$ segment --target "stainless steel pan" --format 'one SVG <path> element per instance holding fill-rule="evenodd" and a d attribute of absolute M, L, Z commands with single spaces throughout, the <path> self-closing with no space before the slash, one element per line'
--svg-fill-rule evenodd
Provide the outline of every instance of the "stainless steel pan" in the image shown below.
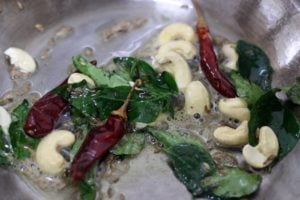
<path fill-rule="evenodd" d="M 91 47 L 94 51 L 97 60 L 104 64 L 112 55 L 127 55 L 133 52 L 160 27 L 173 21 L 184 21 L 195 25 L 195 15 L 190 1 L 186 0 L 87 0 L 83 1 L 79 0 L 0 0 L 0 96 L 13 87 L 8 74 L 8 68 L 2 53 L 7 47 L 14 46 L 25 49 L 35 57 L 39 66 L 38 72 L 30 79 L 33 84 L 33 89 L 42 93 L 52 88 L 65 78 L 71 57 L 82 52 L 85 47 Z M 300 75 L 300 0 L 212 0 L 206 1 L 202 0 L 202 4 L 210 24 L 211 30 L 214 35 L 224 35 L 232 40 L 242 38 L 254 42 L 263 48 L 271 58 L 275 72 L 273 85 L 277 86 L 293 81 L 296 76 Z M 163 165 L 160 157 L 146 156 L 141 155 L 137 160 L 132 163 L 128 174 L 123 176 L 121 182 L 117 187 L 129 200 L 140 199 L 171 199 L 175 200 L 190 199 L 188 192 L 173 176 L 169 168 Z M 275 167 L 271 174 L 266 176 L 256 199 L 289 200 L 300 198 L 300 170 L 300 143 L 288 156 Z M 41 195 L 35 193 L 9 170 L 2 169 L 0 173 L 0 199 L 44 199 Z M 125 34 L 111 42 L 105 42 L 101 39 L 100 32 L 117 20 L 134 18 L 141 17 L 149 19 L 147 24 L 138 30 Z M 67 26 L 73 30 L 57 40 L 55 44 L 51 44 L 51 40 L 62 26 Z M 35 24 L 42 24 L 45 29 L 42 33 L 35 28 Z"/>

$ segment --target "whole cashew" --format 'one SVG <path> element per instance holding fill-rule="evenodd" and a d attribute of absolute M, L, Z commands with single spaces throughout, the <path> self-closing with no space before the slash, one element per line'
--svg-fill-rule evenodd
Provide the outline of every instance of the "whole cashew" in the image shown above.
<path fill-rule="evenodd" d="M 67 147 L 73 144 L 75 140 L 75 138 L 74 134 L 68 131 L 64 130 L 55 130 L 42 139 L 37 148 L 36 153 L 36 160 L 38 165 L 43 172 L 51 175 L 56 175 L 60 173 L 64 170 L 66 163 L 65 159 L 63 157 L 59 152 L 59 148 L 63 147 Z"/>
<path fill-rule="evenodd" d="M 213 134 L 216 141 L 222 145 L 229 146 L 240 146 L 246 144 L 248 141 L 248 121 L 244 121 L 235 129 L 231 128 L 227 126 L 223 126 L 216 129 Z"/>
<path fill-rule="evenodd" d="M 195 33 L 192 27 L 187 24 L 183 23 L 173 23 L 164 28 L 160 33 L 158 39 L 159 44 L 162 45 L 172 40 L 179 40 L 179 39 L 187 41 L 192 42 L 195 40 Z"/>
<path fill-rule="evenodd" d="M 237 67 L 238 55 L 235 49 L 236 45 L 231 43 L 223 45 L 222 50 L 223 53 L 227 59 L 227 61 L 224 65 L 224 67 L 229 69 L 232 70 L 237 70 Z"/>
<path fill-rule="evenodd" d="M 36 63 L 32 56 L 27 52 L 19 48 L 13 47 L 11 47 L 6 50 L 5 50 L 4 54 L 9 58 L 10 63 L 18 68 L 21 72 L 26 73 L 33 73 L 36 69 Z"/>
<path fill-rule="evenodd" d="M 277 157 L 279 149 L 279 145 L 278 140 L 276 135 L 270 127 L 266 126 L 263 126 L 259 131 L 259 141 L 258 145 L 254 147 L 248 144 L 244 146 L 243 151 L 243 156 L 248 164 L 253 167 L 256 168 L 263 168 L 267 166 L 272 163 L 273 159 Z"/>
<path fill-rule="evenodd" d="M 89 88 L 95 88 L 95 82 L 89 77 L 83 74 L 79 73 L 73 73 L 69 76 L 68 80 L 68 84 L 71 84 L 78 83 L 84 80 L 87 82 Z"/>
<path fill-rule="evenodd" d="M 171 41 L 161 46 L 158 51 L 158 54 L 163 54 L 170 51 L 173 51 L 179 54 L 185 58 L 186 59 L 192 59 L 196 54 L 196 49 L 194 45 L 191 42 L 182 40 L 174 40 L 176 41 Z"/>
<path fill-rule="evenodd" d="M 185 109 L 186 113 L 190 115 L 195 115 L 193 114 L 198 113 L 202 114 L 210 110 L 210 103 L 209 94 L 207 90 L 203 84 L 199 81 L 191 81 L 187 86 L 185 90 Z"/>
<path fill-rule="evenodd" d="M 9 113 L 1 106 L 0 107 L 0 127 L 2 127 L 2 131 L 3 130 L 5 134 L 8 134 L 8 130 L 11 123 L 11 117 Z"/>
<path fill-rule="evenodd" d="M 181 56 L 177 53 L 170 51 L 171 52 L 160 53 L 162 54 L 157 54 L 155 58 L 156 62 L 160 65 L 160 68 L 167 71 L 173 75 L 179 89 L 182 90 L 191 82 L 192 78 L 191 72 L 189 67 L 187 63 L 182 56 Z"/>
<path fill-rule="evenodd" d="M 247 104 L 243 99 L 239 98 L 229 98 L 227 99 L 221 99 L 218 104 L 218 105 L 220 112 L 229 117 L 242 121 L 246 120 L 249 121 L 250 117 L 250 111 L 247 106 Z"/>

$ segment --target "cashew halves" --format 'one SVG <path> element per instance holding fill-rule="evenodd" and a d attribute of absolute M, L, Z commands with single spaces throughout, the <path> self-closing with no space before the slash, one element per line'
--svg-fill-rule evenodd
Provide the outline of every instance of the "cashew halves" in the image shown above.
<path fill-rule="evenodd" d="M 243 99 L 239 98 L 229 98 L 227 99 L 221 99 L 218 104 L 218 105 L 220 112 L 229 117 L 242 121 L 246 120 L 249 121 L 250 117 L 250 111 L 247 106 L 247 104 Z"/>
<path fill-rule="evenodd" d="M 160 68 L 167 71 L 173 75 L 179 89 L 182 90 L 191 82 L 192 78 L 191 72 L 189 67 L 187 63 L 182 56 L 181 56 L 177 53 L 171 51 L 165 53 L 157 54 L 155 58 L 156 62 L 160 65 Z"/>
<path fill-rule="evenodd" d="M 227 59 L 225 64 L 224 65 L 225 68 L 232 70 L 237 70 L 237 67 L 238 55 L 235 49 L 237 45 L 230 43 L 228 44 L 223 45 L 222 50 L 223 53 Z"/>
<path fill-rule="evenodd" d="M 279 145 L 278 140 L 276 135 L 270 127 L 266 126 L 263 126 L 259 131 L 259 141 L 258 145 L 254 147 L 248 144 L 244 146 L 243 151 L 243 156 L 248 164 L 253 167 L 256 168 L 263 168 L 267 166 L 272 163 L 273 160 L 277 157 L 279 149 Z"/>
<path fill-rule="evenodd" d="M 9 113 L 1 106 L 0 107 L 0 127 L 2 127 L 2 131 L 3 130 L 5 134 L 8 134 L 8 130 L 11 123 L 11 117 Z"/>
<path fill-rule="evenodd" d="M 159 44 L 162 45 L 172 40 L 179 40 L 179 39 L 187 41 L 192 42 L 195 40 L 195 33 L 192 27 L 187 24 L 183 23 L 173 23 L 164 28 L 160 33 L 158 39 Z"/>
<path fill-rule="evenodd" d="M 248 121 L 244 121 L 235 129 L 231 128 L 227 126 L 223 126 L 216 129 L 213 134 L 216 141 L 222 145 L 227 146 L 233 147 L 237 146 L 241 146 L 247 143 L 248 141 Z"/>
<path fill-rule="evenodd" d="M 204 111 L 209 111 L 210 107 L 210 103 L 209 94 L 207 90 L 203 84 L 199 81 L 191 81 L 187 86 L 185 90 L 185 112 L 190 115 L 194 115 L 196 113 L 202 114 L 206 112 Z"/>
<path fill-rule="evenodd" d="M 36 69 L 37 66 L 35 61 L 31 55 L 27 52 L 19 48 L 13 47 L 11 47 L 6 50 L 5 50 L 4 54 L 9 58 L 10 63 L 18 68 L 21 72 L 26 73 L 33 73 Z"/>
<path fill-rule="evenodd" d="M 95 82 L 89 77 L 83 74 L 79 73 L 73 73 L 69 76 L 68 80 L 68 84 L 71 84 L 78 83 L 84 80 L 87 82 L 89 88 L 95 88 Z"/>
<path fill-rule="evenodd" d="M 62 172 L 66 166 L 66 162 L 64 158 L 59 152 L 59 148 L 66 147 L 67 147 L 73 144 L 75 140 L 75 138 L 74 134 L 68 131 L 64 130 L 55 130 L 42 139 L 37 148 L 36 153 L 36 160 L 38 165 L 43 172 L 51 175 L 56 175 Z"/>
<path fill-rule="evenodd" d="M 177 40 L 175 41 L 171 41 L 161 46 L 158 51 L 158 54 L 167 53 L 165 52 L 173 51 L 179 54 L 184 57 L 184 58 L 188 60 L 188 59 L 192 59 L 196 54 L 196 49 L 194 45 L 191 42 L 182 40 Z"/>

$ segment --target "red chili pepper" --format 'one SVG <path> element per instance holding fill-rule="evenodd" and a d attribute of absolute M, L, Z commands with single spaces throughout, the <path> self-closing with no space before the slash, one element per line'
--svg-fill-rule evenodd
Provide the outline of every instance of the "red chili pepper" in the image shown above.
<path fill-rule="evenodd" d="M 127 126 L 127 107 L 132 93 L 136 85 L 140 84 L 140 80 L 137 80 L 134 86 L 133 86 L 124 103 L 118 110 L 112 112 L 104 125 L 96 127 L 91 129 L 80 148 L 73 161 L 71 165 L 70 172 L 71 177 L 75 180 L 81 180 L 90 167 L 94 164 L 96 160 L 102 159 L 114 145 L 118 143 L 118 142 L 123 136 L 126 132 Z"/>
<path fill-rule="evenodd" d="M 24 131 L 30 136 L 39 138 L 44 136 L 51 132 L 54 128 L 58 120 L 62 113 L 66 110 L 68 106 L 68 102 L 61 96 L 50 91 L 51 92 L 46 93 L 43 97 L 36 102 L 34 104 L 29 111 L 26 120 L 24 127 Z M 66 84 L 68 79 L 66 79 L 58 86 L 62 86 Z M 97 64 L 97 59 L 90 62 L 95 65 Z"/>
<path fill-rule="evenodd" d="M 26 120 L 24 127 L 25 132 L 30 136 L 35 137 L 42 137 L 46 135 L 52 131 L 57 121 L 61 115 L 66 109 L 68 106 L 68 102 L 62 97 L 50 91 L 51 92 L 46 93 L 43 97 L 36 102 L 34 104 L 29 111 Z M 61 86 L 67 83 L 66 79 L 60 86 Z"/>
<path fill-rule="evenodd" d="M 200 7 L 199 2 L 195 0 L 193 0 L 193 3 L 196 10 L 198 16 L 197 27 L 197 32 L 199 40 L 200 58 L 200 60 L 201 68 L 207 78 L 212 86 L 223 96 L 231 98 L 236 97 L 236 92 L 234 87 L 231 83 L 226 77 L 220 70 L 218 64 L 217 58 L 213 48 L 213 45 L 210 33 L 205 21 L 204 17 L 202 14 Z"/>

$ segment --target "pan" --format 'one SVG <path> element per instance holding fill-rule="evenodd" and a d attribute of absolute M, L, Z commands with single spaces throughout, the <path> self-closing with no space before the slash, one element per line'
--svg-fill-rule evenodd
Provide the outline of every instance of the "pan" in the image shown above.
<path fill-rule="evenodd" d="M 11 72 L 3 52 L 0 57 L 0 97 L 17 86 L 21 91 L 27 88 L 23 85 L 30 84 L 30 90 L 37 96 L 44 94 L 64 80 L 69 73 L 72 56 L 83 53 L 96 59 L 100 65 L 108 63 L 112 57 L 132 55 L 156 34 L 163 27 L 173 22 L 183 22 L 196 26 L 196 15 L 191 1 L 185 0 L 96 0 L 65 0 L 61 1 L 57 0 L 14 0 L 8 1 L 0 0 L 0 53 L 11 47 L 16 47 L 24 49 L 34 57 L 39 71 L 29 78 L 29 82 L 17 83 L 11 80 Z M 296 0 L 245 0 L 231 0 L 225 1 L 217 0 L 203 1 L 201 4 L 210 28 L 212 35 L 221 35 L 232 41 L 243 39 L 258 45 L 268 54 L 274 70 L 272 86 L 277 87 L 293 83 L 300 74 L 300 28 L 300 2 Z M 176 180 L 170 168 L 163 162 L 166 158 L 160 155 L 154 155 L 151 149 L 146 148 L 137 158 L 126 164 L 131 167 L 111 189 L 105 185 L 101 186 L 117 194 L 111 199 L 143 199 L 147 200 L 154 199 L 191 199 L 191 195 L 180 182 Z M 271 199 L 275 200 L 288 199 L 300 199 L 300 193 L 298 186 L 300 182 L 300 173 L 298 169 L 300 162 L 299 155 L 300 147 L 298 144 L 272 171 L 264 176 L 260 190 L 252 199 Z M 0 172 L 0 199 L 71 199 L 72 195 L 62 195 L 52 191 L 45 193 L 33 186 L 20 174 L 16 174 L 13 169 L 2 168 Z M 117 36 L 107 31 L 120 21 L 127 23 L 137 22 L 141 23 L 137 27 L 130 30 L 119 30 Z"/>

